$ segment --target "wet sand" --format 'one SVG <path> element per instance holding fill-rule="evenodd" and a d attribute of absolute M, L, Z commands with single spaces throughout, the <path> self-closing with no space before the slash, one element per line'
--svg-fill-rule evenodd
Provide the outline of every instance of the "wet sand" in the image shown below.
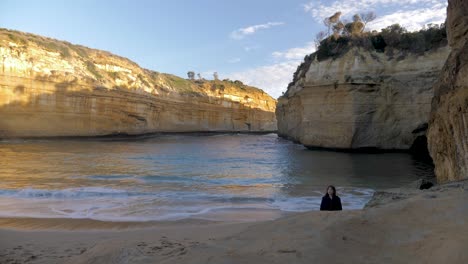
<path fill-rule="evenodd" d="M 364 210 L 333 212 L 311 212 L 294 214 L 270 221 L 243 223 L 232 223 L 191 220 L 172 222 L 149 222 L 143 223 L 121 222 L 102 222 L 93 220 L 5 218 L 0 220 L 0 263 L 270 263 L 455 263 L 468 263 L 468 180 L 437 186 L 423 191 L 411 186 L 377 192 Z"/>

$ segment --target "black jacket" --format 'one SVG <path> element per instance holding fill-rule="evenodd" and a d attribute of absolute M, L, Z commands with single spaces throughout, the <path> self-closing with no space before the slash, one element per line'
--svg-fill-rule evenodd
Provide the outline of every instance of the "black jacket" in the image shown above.
<path fill-rule="evenodd" d="M 342 207 L 340 198 L 338 196 L 334 196 L 333 199 L 330 198 L 328 194 L 326 194 L 326 195 L 322 197 L 322 200 L 320 208 L 321 211 L 331 211 L 342 210 Z"/>

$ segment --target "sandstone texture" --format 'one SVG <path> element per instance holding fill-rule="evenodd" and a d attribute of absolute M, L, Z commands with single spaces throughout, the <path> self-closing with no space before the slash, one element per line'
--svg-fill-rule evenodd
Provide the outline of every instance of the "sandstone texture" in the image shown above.
<path fill-rule="evenodd" d="M 117 134 L 127 134 L 131 135 L 158 132 L 199 132 L 208 131 L 227 132 L 233 131 L 247 132 L 276 131 L 275 111 L 276 100 L 261 90 L 238 82 L 226 81 L 187 80 L 176 76 L 143 69 L 130 60 L 106 52 L 26 33 L 0 29 L 0 138 L 27 137 L 94 136 Z"/>
<path fill-rule="evenodd" d="M 429 119 L 433 94 L 433 86 L 450 51 L 446 45 L 419 55 L 394 51 L 392 57 L 385 53 L 367 50 L 357 47 L 352 47 L 339 58 L 318 61 L 314 53 L 308 56 L 295 74 L 294 82 L 290 84 L 286 93 L 279 98 L 276 112 L 278 123 L 278 132 L 280 136 L 287 137 L 308 147 L 316 147 L 349 150 L 376 149 L 389 150 L 405 150 L 410 148 L 418 137 L 425 137 Z"/>
<path fill-rule="evenodd" d="M 433 102 L 428 134 L 429 150 L 435 164 L 435 171 L 438 181 L 442 182 L 468 178 L 468 40 L 468 1 L 462 0 L 448 0 L 447 29 L 448 40 L 452 50 L 444 66 L 439 80 L 434 87 L 435 95 Z"/>

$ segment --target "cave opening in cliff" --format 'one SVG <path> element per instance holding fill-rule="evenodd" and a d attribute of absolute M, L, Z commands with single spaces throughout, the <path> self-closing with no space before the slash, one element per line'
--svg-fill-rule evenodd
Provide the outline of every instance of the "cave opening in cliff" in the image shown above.
<path fill-rule="evenodd" d="M 420 135 L 414 140 L 412 145 L 410 148 L 410 152 L 413 156 L 415 158 L 421 161 L 423 161 L 432 164 L 433 162 L 429 152 L 427 139 L 426 135 Z"/>

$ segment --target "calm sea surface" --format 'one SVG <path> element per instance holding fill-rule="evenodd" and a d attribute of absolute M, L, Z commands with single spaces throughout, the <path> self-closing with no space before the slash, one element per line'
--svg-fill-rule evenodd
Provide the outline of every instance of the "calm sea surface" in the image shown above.
<path fill-rule="evenodd" d="M 271 134 L 266 135 L 223 134 L 219 135 L 167 135 L 128 139 L 34 140 L 16 140 L 0 141 L 0 217 L 88 218 L 102 220 L 121 221 L 175 220 L 187 218 L 236 221 L 250 221 L 276 218 L 286 212 L 296 212 L 318 210 L 321 198 L 327 185 L 334 183 L 343 202 L 344 209 L 358 209 L 363 207 L 376 189 L 398 187 L 421 178 L 427 178 L 433 176 L 432 167 L 413 159 L 410 155 L 401 153 L 379 154 L 354 154 L 323 151 L 312 151 Z"/>

